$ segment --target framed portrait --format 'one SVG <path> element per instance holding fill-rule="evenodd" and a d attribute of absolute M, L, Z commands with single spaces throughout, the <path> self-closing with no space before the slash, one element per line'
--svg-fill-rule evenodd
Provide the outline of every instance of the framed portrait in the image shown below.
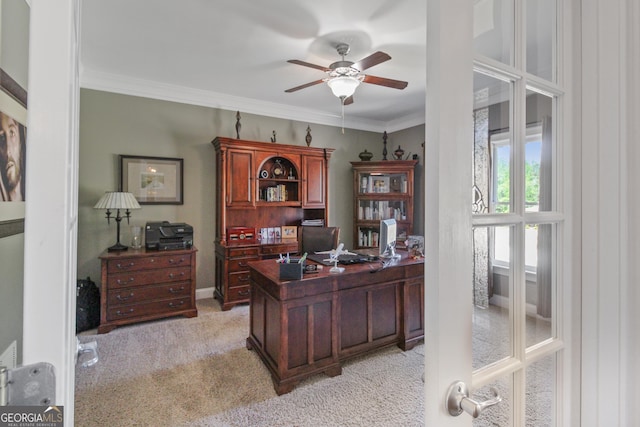
<path fill-rule="evenodd" d="M 282 231 L 282 239 L 295 240 L 297 239 L 297 227 L 295 226 L 283 226 L 281 227 Z"/>
<path fill-rule="evenodd" d="M 3 138 L 0 142 L 0 237 L 5 237 L 10 235 L 22 233 L 24 229 L 25 200 L 26 150 L 27 92 L 4 71 L 0 68 L 0 138 Z"/>
<path fill-rule="evenodd" d="M 172 158 L 137 156 L 120 155 L 120 187 L 122 191 L 132 193 L 140 204 L 183 204 L 183 158 Z"/>

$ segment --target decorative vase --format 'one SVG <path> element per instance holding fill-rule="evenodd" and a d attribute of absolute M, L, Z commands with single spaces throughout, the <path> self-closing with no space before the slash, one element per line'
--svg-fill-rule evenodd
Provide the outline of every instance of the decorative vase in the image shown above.
<path fill-rule="evenodd" d="M 359 157 L 361 160 L 362 161 L 370 161 L 373 156 L 373 154 L 365 149 L 363 152 L 359 153 Z"/>
<path fill-rule="evenodd" d="M 308 126 L 306 131 L 307 131 L 305 139 L 307 146 L 310 146 L 312 141 L 312 138 L 310 126 Z"/>
<path fill-rule="evenodd" d="M 397 160 L 402 160 L 402 158 L 405 152 L 402 148 L 401 150 L 400 144 L 397 149 L 394 152 L 394 156 L 395 156 Z"/>

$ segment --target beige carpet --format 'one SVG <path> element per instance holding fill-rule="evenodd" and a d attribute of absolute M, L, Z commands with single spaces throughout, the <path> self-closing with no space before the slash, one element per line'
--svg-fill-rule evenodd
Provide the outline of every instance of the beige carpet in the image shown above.
<path fill-rule="evenodd" d="M 97 340 L 100 361 L 92 367 L 77 367 L 75 426 L 419 426 L 423 424 L 424 388 L 421 380 L 424 357 L 422 344 L 405 353 L 395 346 L 348 362 L 343 367 L 342 375 L 331 378 L 321 374 L 308 379 L 288 394 L 276 396 L 269 373 L 255 353 L 246 349 L 245 340 L 248 334 L 249 311 L 247 306 L 239 306 L 223 313 L 215 300 L 198 300 L 199 317 L 190 319 L 176 318 L 118 328 L 107 334 L 95 335 L 86 332 L 79 337 L 81 342 Z"/>

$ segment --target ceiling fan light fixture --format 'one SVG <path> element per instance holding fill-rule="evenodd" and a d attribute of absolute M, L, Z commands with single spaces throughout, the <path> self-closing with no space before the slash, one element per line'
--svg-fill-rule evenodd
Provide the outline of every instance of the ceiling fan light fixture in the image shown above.
<path fill-rule="evenodd" d="M 331 78 L 327 82 L 328 86 L 331 88 L 333 95 L 341 99 L 347 98 L 353 95 L 356 89 L 360 84 L 361 80 L 356 77 L 348 76 L 339 76 Z"/>

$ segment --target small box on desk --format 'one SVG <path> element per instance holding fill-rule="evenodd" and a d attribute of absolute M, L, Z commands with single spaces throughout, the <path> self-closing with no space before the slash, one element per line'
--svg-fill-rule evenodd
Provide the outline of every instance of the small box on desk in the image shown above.
<path fill-rule="evenodd" d="M 297 261 L 292 263 L 280 263 L 280 280 L 297 280 L 302 279 L 305 266 L 305 263 L 298 263 Z"/>

